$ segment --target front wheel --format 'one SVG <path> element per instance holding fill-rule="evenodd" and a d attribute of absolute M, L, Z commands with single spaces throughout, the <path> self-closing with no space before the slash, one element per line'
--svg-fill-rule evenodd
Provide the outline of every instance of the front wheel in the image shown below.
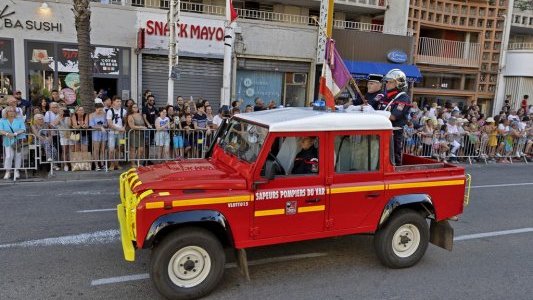
<path fill-rule="evenodd" d="M 209 231 L 199 228 L 184 228 L 175 232 L 168 236 L 154 249 L 151 261 L 151 277 L 154 284 L 160 293 L 168 299 L 195 299 L 206 295 L 214 289 L 222 277 L 224 269 L 225 260 L 225 256 L 223 248 L 218 239 Z"/>
<path fill-rule="evenodd" d="M 413 210 L 406 209 L 397 212 L 391 218 L 386 225 L 377 232 L 374 239 L 374 244 L 377 255 L 381 262 L 386 266 L 392 268 L 405 268 L 415 265 L 424 255 L 428 245 L 429 239 L 429 232 L 428 225 L 424 217 Z"/>

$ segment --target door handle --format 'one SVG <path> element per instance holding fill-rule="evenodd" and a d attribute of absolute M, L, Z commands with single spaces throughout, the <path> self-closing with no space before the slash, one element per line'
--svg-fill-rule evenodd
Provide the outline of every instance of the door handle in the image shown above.
<path fill-rule="evenodd" d="M 368 193 L 366 196 L 366 198 L 376 198 L 380 196 L 382 194 L 380 193 Z"/>
<path fill-rule="evenodd" d="M 316 198 L 312 199 L 306 199 L 305 202 L 308 203 L 316 203 L 320 202 L 321 199 L 319 198 Z"/>

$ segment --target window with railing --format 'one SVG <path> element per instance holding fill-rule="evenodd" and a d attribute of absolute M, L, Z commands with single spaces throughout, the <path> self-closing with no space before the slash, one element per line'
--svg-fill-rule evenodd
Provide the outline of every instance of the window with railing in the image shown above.
<path fill-rule="evenodd" d="M 422 81 L 413 83 L 415 88 L 442 89 L 457 90 L 461 90 L 474 91 L 476 84 L 476 74 L 466 74 L 454 73 L 448 74 L 428 72 L 422 72 Z"/>

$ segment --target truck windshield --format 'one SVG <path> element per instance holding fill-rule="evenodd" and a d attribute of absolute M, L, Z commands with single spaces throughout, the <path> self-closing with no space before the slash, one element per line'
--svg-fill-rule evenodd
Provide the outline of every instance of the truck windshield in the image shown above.
<path fill-rule="evenodd" d="M 225 152 L 236 156 L 241 160 L 252 163 L 256 161 L 268 133 L 268 129 L 257 125 L 248 123 L 238 119 L 232 119 L 229 123 L 225 132 L 222 133 L 219 145 Z"/>

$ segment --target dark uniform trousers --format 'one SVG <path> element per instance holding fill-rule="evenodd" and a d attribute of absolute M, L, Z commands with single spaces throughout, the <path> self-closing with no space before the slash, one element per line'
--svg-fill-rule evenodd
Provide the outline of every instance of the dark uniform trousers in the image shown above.
<path fill-rule="evenodd" d="M 403 129 L 393 130 L 394 153 L 395 165 L 398 166 L 402 164 L 402 160 L 403 142 Z"/>

